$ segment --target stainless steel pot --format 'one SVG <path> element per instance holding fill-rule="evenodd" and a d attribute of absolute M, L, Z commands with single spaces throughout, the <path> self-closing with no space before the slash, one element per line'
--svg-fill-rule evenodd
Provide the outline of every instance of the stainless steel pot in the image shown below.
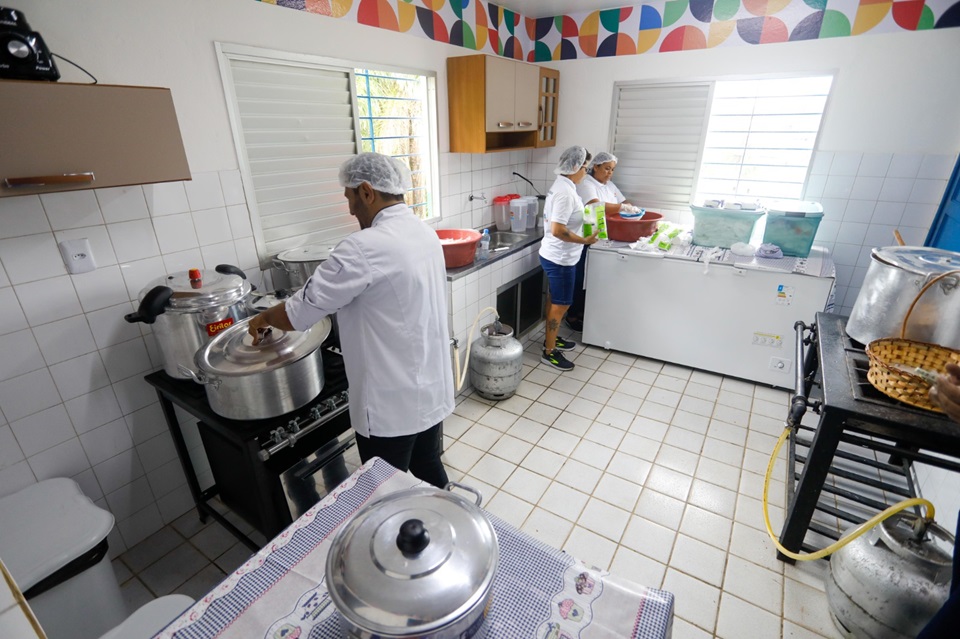
<path fill-rule="evenodd" d="M 187 378 L 181 367 L 195 372 L 194 355 L 218 333 L 250 315 L 244 301 L 252 289 L 242 270 L 230 265 L 219 265 L 213 270 L 194 269 L 161 277 L 149 283 L 139 294 L 139 307 L 137 311 L 126 315 L 124 319 L 129 323 L 141 322 L 152 325 L 163 360 L 164 372 L 175 378 Z"/>
<path fill-rule="evenodd" d="M 274 328 L 267 333 L 258 345 L 254 346 L 248 331 L 249 318 L 235 324 L 222 332 L 196 353 L 195 362 L 198 374 L 181 367 L 181 373 L 204 385 L 211 410 L 224 417 L 239 420 L 261 419 L 279 416 L 306 405 L 321 392 L 324 382 L 322 358 L 320 346 L 330 332 L 330 319 L 325 318 L 304 332 L 287 332 Z"/>
<path fill-rule="evenodd" d="M 925 284 L 935 277 L 949 271 L 960 269 L 960 253 L 926 247 L 885 247 L 872 249 L 869 268 L 846 327 L 848 335 L 865 344 L 877 339 L 900 336 L 902 324 L 909 308 Z M 960 322 L 955 321 L 960 314 L 960 292 L 957 288 L 960 277 L 951 276 L 945 278 L 925 292 L 910 315 L 904 338 L 960 349 Z"/>
<path fill-rule="evenodd" d="M 472 488 L 448 483 L 476 494 L 476 505 L 454 493 L 433 488 L 416 488 L 392 493 L 365 506 L 336 533 L 327 556 L 326 581 L 331 599 L 340 615 L 344 637 L 368 639 L 374 638 L 463 639 L 473 636 L 481 626 L 488 610 L 499 556 L 496 534 L 490 522 L 479 507 L 481 495 Z"/>
<path fill-rule="evenodd" d="M 301 288 L 321 263 L 328 258 L 337 243 L 322 243 L 294 248 L 279 253 L 273 261 L 274 266 L 287 274 L 291 288 Z"/>

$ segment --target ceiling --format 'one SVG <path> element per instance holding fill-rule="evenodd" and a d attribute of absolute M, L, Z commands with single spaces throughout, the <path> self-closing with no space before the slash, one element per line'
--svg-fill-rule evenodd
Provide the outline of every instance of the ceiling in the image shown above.
<path fill-rule="evenodd" d="M 633 5 L 629 0 L 497 0 L 490 0 L 496 4 L 515 11 L 526 17 L 535 18 L 586 12 L 597 10 L 616 8 Z"/>

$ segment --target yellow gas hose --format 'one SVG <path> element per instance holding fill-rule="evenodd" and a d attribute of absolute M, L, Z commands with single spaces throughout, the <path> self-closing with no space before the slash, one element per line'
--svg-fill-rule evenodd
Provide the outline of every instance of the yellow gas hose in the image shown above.
<path fill-rule="evenodd" d="M 782 546 L 772 528 L 768 511 L 768 503 L 767 498 L 772 471 L 779 452 L 784 442 L 789 435 L 791 430 L 788 425 L 780 436 L 774 449 L 769 462 L 764 480 L 762 499 L 764 522 L 768 533 L 780 553 L 792 559 L 802 561 L 819 559 L 831 554 L 865 533 L 870 529 L 891 516 L 908 508 L 921 505 L 925 507 L 926 514 L 924 518 L 928 523 L 933 522 L 935 514 L 935 507 L 930 501 L 920 498 L 915 498 L 902 501 L 879 513 L 850 532 L 836 542 L 814 553 L 803 555 L 791 551 Z"/>

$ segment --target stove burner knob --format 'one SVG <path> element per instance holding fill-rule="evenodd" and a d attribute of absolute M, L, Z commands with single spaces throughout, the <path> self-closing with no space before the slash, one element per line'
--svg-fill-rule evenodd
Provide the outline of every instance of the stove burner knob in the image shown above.
<path fill-rule="evenodd" d="M 30 53 L 30 49 L 28 45 L 19 40 L 11 39 L 7 44 L 7 49 L 11 56 L 19 59 L 23 59 L 28 57 Z"/>

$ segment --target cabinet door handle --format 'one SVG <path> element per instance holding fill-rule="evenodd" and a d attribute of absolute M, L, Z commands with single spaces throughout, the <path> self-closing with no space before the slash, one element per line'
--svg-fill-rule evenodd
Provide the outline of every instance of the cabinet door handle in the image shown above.
<path fill-rule="evenodd" d="M 499 128 L 509 128 L 514 126 L 515 125 L 511 122 L 505 122 L 501 121 L 503 122 L 498 122 L 497 124 Z"/>
<path fill-rule="evenodd" d="M 56 175 L 37 176 L 14 178 L 4 178 L 4 185 L 9 188 L 33 186 L 58 185 L 84 184 L 95 181 L 95 177 L 93 172 L 86 172 L 82 173 L 76 173 Z"/>
<path fill-rule="evenodd" d="M 538 107 L 538 129 L 542 129 L 544 124 L 544 109 L 542 105 Z"/>
<path fill-rule="evenodd" d="M 533 126 L 533 123 L 531 122 L 522 122 L 522 121 L 517 123 L 519 127 L 528 127 Z"/>

